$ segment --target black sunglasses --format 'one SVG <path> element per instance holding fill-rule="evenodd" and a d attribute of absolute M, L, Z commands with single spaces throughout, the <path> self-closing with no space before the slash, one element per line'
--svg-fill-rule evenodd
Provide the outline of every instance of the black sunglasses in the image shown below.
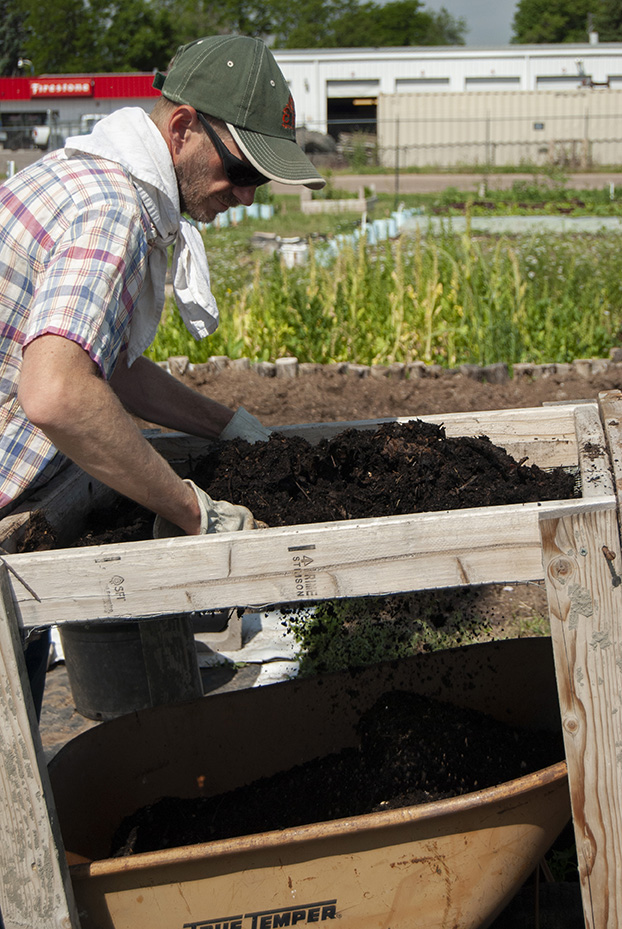
<path fill-rule="evenodd" d="M 225 145 L 209 122 L 202 113 L 196 110 L 198 118 L 216 149 L 222 162 L 225 173 L 229 181 L 235 186 L 244 187 L 259 186 L 268 183 L 270 179 L 261 174 L 250 164 L 240 159 L 231 152 Z"/>

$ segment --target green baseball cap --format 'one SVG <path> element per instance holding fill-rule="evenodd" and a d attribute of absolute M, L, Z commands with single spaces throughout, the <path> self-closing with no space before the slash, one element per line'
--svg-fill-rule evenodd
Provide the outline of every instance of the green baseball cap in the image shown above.
<path fill-rule="evenodd" d="M 302 185 L 316 189 L 322 188 L 326 183 L 296 142 L 294 102 L 286 81 L 273 55 L 261 40 L 245 36 L 226 35 L 205 37 L 179 48 L 166 73 L 156 72 L 153 86 L 171 101 L 192 106 L 199 111 L 224 121 L 243 154 L 266 177 L 290 185 Z"/>

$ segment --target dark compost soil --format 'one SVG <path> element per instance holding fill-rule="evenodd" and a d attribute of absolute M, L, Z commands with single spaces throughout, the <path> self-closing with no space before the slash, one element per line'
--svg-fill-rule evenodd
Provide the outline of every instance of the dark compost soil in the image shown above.
<path fill-rule="evenodd" d="M 411 693 L 396 691 L 386 693 L 358 722 L 359 747 L 345 749 L 217 796 L 196 799 L 164 798 L 124 819 L 113 839 L 111 856 L 121 856 L 338 819 L 424 803 L 493 786 L 524 775 L 564 759 L 561 734 L 516 730 L 474 711 L 459 708 Z"/>
<path fill-rule="evenodd" d="M 520 464 L 486 438 L 447 438 L 442 426 L 416 421 L 406 424 L 388 423 L 373 431 L 351 429 L 314 447 L 301 438 L 273 435 L 268 442 L 251 445 L 240 440 L 219 444 L 212 455 L 207 456 L 193 468 L 191 477 L 216 499 L 227 499 L 246 505 L 257 518 L 273 526 L 351 519 L 565 498 L 574 496 L 574 477 L 560 469 L 548 473 L 535 466 Z"/>
<path fill-rule="evenodd" d="M 575 476 L 560 469 L 548 471 L 515 460 L 485 437 L 446 437 L 444 427 L 415 420 L 407 424 L 388 423 L 375 430 L 350 429 L 315 446 L 298 437 L 275 432 L 268 441 L 252 444 L 239 440 L 217 443 L 209 454 L 193 464 L 189 476 L 215 499 L 224 499 L 248 507 L 258 519 L 272 527 L 423 512 L 569 498 L 575 495 Z M 104 544 L 150 538 L 152 515 L 123 499 L 112 512 L 94 513 L 77 545 Z"/>

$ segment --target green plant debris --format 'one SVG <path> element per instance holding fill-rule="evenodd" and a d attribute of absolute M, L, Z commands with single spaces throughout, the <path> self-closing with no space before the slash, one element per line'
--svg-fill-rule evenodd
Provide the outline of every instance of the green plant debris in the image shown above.
<path fill-rule="evenodd" d="M 413 594 L 401 597 L 379 598 L 362 598 L 322 601 L 312 609 L 300 608 L 284 615 L 284 622 L 299 645 L 299 675 L 331 672 L 410 656 L 423 651 L 433 651 L 493 638 L 492 629 L 488 620 L 483 616 L 466 617 L 457 610 L 446 616 L 439 616 L 431 603 L 419 602 Z"/>

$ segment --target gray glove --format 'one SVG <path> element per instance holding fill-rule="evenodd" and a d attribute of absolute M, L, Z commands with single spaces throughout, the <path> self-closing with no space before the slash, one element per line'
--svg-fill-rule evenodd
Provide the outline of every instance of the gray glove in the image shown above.
<path fill-rule="evenodd" d="M 191 486 L 195 493 L 199 504 L 201 515 L 201 523 L 200 534 L 223 532 L 260 528 L 264 528 L 265 524 L 256 522 L 251 512 L 246 507 L 232 504 L 226 501 L 215 501 L 206 493 L 190 480 L 184 481 Z M 156 516 L 153 527 L 153 535 L 155 539 L 184 535 L 180 527 L 160 516 Z"/>
<path fill-rule="evenodd" d="M 255 417 L 242 407 L 240 406 L 230 421 L 220 434 L 220 439 L 230 440 L 229 439 L 241 438 L 252 444 L 259 441 L 267 441 L 273 431 L 265 426 Z"/>

